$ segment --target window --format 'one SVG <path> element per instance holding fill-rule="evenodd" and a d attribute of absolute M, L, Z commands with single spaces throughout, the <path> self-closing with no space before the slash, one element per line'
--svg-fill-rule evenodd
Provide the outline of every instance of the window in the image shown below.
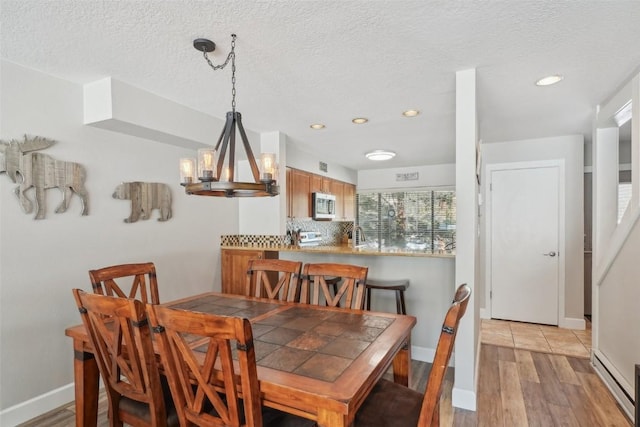
<path fill-rule="evenodd" d="M 410 191 L 404 192 L 357 193 L 357 224 L 361 227 L 366 238 L 364 242 L 356 234 L 356 244 L 366 244 L 389 250 L 407 250 L 430 253 L 450 253 L 455 252 L 456 210 L 455 191 Z"/>

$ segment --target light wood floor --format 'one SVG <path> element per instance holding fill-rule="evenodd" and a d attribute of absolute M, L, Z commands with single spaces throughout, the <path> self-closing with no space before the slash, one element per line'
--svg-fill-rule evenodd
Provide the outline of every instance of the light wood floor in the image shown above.
<path fill-rule="evenodd" d="M 549 427 L 556 426 L 594 427 L 598 426 L 629 427 L 633 426 L 594 371 L 586 357 L 567 355 L 560 345 L 549 345 L 548 351 L 535 351 L 517 346 L 515 342 L 525 342 L 513 337 L 510 345 L 502 346 L 484 343 L 491 336 L 483 330 L 480 358 L 477 403 L 477 413 L 451 407 L 451 396 L 453 369 L 449 370 L 444 386 L 441 410 L 441 426 L 529 427 Z M 74 412 L 72 403 L 21 425 L 32 427 L 74 427 Z M 425 389 L 430 363 L 412 361 L 412 387 L 421 391 Z M 106 401 L 103 393 L 100 403 L 99 426 L 109 426 L 106 414 Z M 517 324 L 513 330 L 529 328 L 534 331 L 538 330 L 538 325 Z M 553 340 L 554 330 L 545 330 L 545 335 Z M 555 329 L 558 334 L 567 334 L 566 330 Z M 569 345 L 574 342 L 568 338 Z"/>

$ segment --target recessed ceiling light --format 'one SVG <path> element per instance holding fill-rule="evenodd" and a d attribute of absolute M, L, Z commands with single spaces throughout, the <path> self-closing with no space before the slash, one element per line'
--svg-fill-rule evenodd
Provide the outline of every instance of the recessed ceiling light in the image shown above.
<path fill-rule="evenodd" d="M 352 119 L 352 122 L 355 124 L 363 124 L 368 122 L 368 119 L 363 117 L 360 117 Z"/>
<path fill-rule="evenodd" d="M 420 112 L 417 110 L 407 110 L 402 113 L 405 117 L 413 117 L 417 116 Z"/>
<path fill-rule="evenodd" d="M 394 157 L 395 157 L 396 153 L 391 151 L 383 150 L 375 150 L 365 154 L 366 158 L 370 160 L 377 161 L 381 161 L 388 160 Z"/>
<path fill-rule="evenodd" d="M 317 130 L 325 128 L 325 125 L 320 123 L 314 123 L 316 124 L 311 124 L 310 127 L 315 130 Z"/>
<path fill-rule="evenodd" d="M 564 76 L 560 75 L 552 75 L 541 78 L 535 83 L 538 86 L 547 86 L 555 84 L 559 82 L 564 79 Z"/>

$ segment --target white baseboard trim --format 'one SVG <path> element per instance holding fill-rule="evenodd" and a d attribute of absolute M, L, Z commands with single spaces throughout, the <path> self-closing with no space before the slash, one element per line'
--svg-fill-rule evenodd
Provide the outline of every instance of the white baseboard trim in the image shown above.
<path fill-rule="evenodd" d="M 13 427 L 59 407 L 74 401 L 75 395 L 74 382 L 48 392 L 36 397 L 0 411 L 0 425 L 4 427 Z"/>
<path fill-rule="evenodd" d="M 454 387 L 452 391 L 452 405 L 455 407 L 472 411 L 476 411 L 476 393 L 469 390 L 465 390 Z"/>
<path fill-rule="evenodd" d="M 586 322 L 584 318 L 568 318 L 566 317 L 562 319 L 561 318 L 558 326 L 562 328 L 581 330 L 585 330 L 586 328 Z"/>

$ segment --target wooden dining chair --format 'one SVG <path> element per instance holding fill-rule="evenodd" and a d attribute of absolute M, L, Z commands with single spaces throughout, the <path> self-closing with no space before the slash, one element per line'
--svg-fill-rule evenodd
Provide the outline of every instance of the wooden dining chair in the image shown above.
<path fill-rule="evenodd" d="M 172 309 L 164 306 L 147 304 L 153 331 L 157 337 L 161 356 L 169 381 L 182 426 L 196 425 L 209 426 L 255 426 L 312 427 L 316 422 L 268 408 L 262 407 L 251 325 L 248 319 Z"/>
<path fill-rule="evenodd" d="M 376 384 L 356 415 L 355 427 L 381 427 L 404 426 L 432 427 L 439 426 L 439 407 L 443 381 L 450 359 L 460 321 L 466 310 L 471 291 L 468 285 L 462 284 L 456 291 L 453 302 L 445 316 L 425 392 L 422 394 L 402 385 L 383 379 Z"/>
<path fill-rule="evenodd" d="M 368 271 L 368 267 L 347 264 L 331 263 L 307 263 L 303 269 L 300 296 L 299 301 L 303 303 L 320 304 L 336 307 L 340 306 L 345 308 L 360 309 L 364 309 L 365 284 Z M 338 291 L 332 292 L 333 288 L 327 284 L 327 277 L 341 277 L 342 281 L 336 285 Z M 345 301 L 341 303 L 343 297 Z"/>
<path fill-rule="evenodd" d="M 160 304 L 159 295 L 155 267 L 153 263 L 126 264 L 110 266 L 95 270 L 90 270 L 89 274 L 94 293 L 125 298 L 135 298 L 140 300 L 145 303 Z M 122 286 L 127 279 L 131 279 L 131 285 L 127 287 Z M 123 290 L 128 288 L 128 294 Z"/>
<path fill-rule="evenodd" d="M 108 415 L 111 426 L 122 426 L 124 422 L 133 426 L 158 427 L 177 426 L 179 421 L 171 396 L 168 383 L 162 381 L 158 370 L 144 303 L 137 300 L 88 293 L 74 288 L 73 293 L 91 344 L 93 346 L 99 371 L 103 380 L 108 400 Z"/>
<path fill-rule="evenodd" d="M 289 294 L 295 294 L 298 287 L 298 283 L 303 262 L 273 259 L 250 259 L 248 265 L 246 284 L 246 296 L 265 297 L 269 299 L 276 299 L 284 301 L 293 301 L 294 297 Z"/>

